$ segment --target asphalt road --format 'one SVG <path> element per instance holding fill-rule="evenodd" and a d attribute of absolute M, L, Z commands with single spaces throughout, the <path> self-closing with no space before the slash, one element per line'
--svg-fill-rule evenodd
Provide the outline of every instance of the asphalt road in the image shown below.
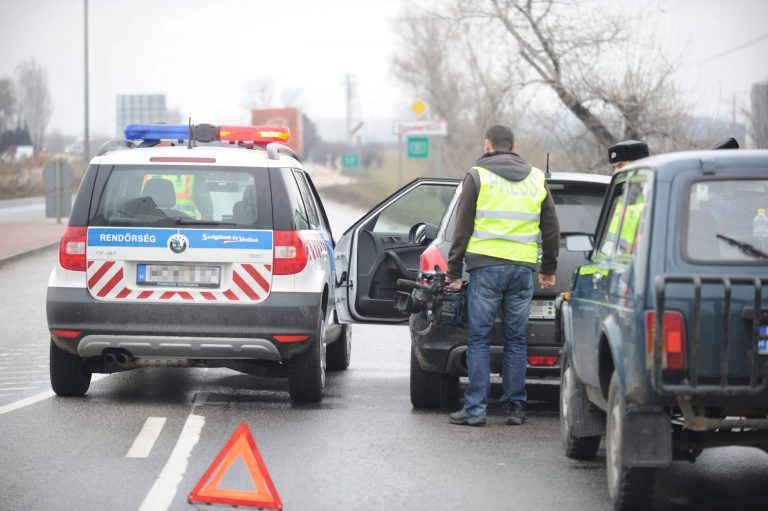
<path fill-rule="evenodd" d="M 409 339 L 405 327 L 355 326 L 353 336 L 352 364 L 348 371 L 329 374 L 327 396 L 320 405 L 292 405 L 285 381 L 261 379 L 223 369 L 145 369 L 106 376 L 94 382 L 85 398 L 52 398 L 47 380 L 47 338 L 44 303 L 47 275 L 57 253 L 50 251 L 0 268 L 0 308 L 5 319 L 0 346 L 0 510 L 194 510 L 185 499 L 240 422 L 247 422 L 286 510 L 394 509 L 609 510 L 602 449 L 594 462 L 577 462 L 563 458 L 558 432 L 557 387 L 530 386 L 531 395 L 543 400 L 531 404 L 528 423 L 520 427 L 505 426 L 499 408 L 493 407 L 487 428 L 449 426 L 444 411 L 413 411 L 408 398 Z M 706 452 L 695 465 L 679 462 L 659 473 L 653 509 L 680 511 L 711 509 L 768 510 L 768 455 L 748 448 L 724 448 Z M 156 442 L 139 457 L 126 457 L 150 416 L 162 422 Z M 339 207 L 332 210 L 337 237 L 352 213 Z M 228 487 L 238 487 L 245 479 L 244 467 L 237 467 L 224 479 Z"/>

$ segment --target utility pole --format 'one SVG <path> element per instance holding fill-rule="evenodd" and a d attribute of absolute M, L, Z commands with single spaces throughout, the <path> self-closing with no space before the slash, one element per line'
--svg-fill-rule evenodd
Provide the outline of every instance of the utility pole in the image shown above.
<path fill-rule="evenodd" d="M 347 73 L 344 78 L 344 82 L 346 105 L 346 126 L 347 142 L 348 146 L 352 146 L 353 116 L 353 107 L 355 92 L 355 84 L 351 75 Z"/>
<path fill-rule="evenodd" d="M 84 0 L 84 130 L 83 153 L 83 157 L 84 165 L 87 166 L 90 159 L 89 122 L 89 74 L 88 63 L 89 59 L 88 54 L 88 0 Z"/>

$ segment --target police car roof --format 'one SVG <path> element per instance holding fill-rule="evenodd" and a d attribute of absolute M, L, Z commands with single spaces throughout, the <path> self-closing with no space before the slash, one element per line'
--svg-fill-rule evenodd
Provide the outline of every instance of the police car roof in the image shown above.
<path fill-rule="evenodd" d="M 610 183 L 611 176 L 599 174 L 575 172 L 552 172 L 548 181 L 567 181 L 606 184 Z"/>
<path fill-rule="evenodd" d="M 728 149 L 726 150 L 707 150 L 676 152 L 657 155 L 632 162 L 622 169 L 622 172 L 633 169 L 642 168 L 653 168 L 661 181 L 670 181 L 679 171 L 694 169 L 701 169 L 706 165 L 712 165 L 715 170 L 738 169 L 742 170 L 753 169 L 763 169 L 768 171 L 768 150 L 756 150 Z"/>
<path fill-rule="evenodd" d="M 92 159 L 91 164 L 132 165 L 209 165 L 237 167 L 303 167 L 297 160 L 287 155 L 280 153 L 277 159 L 270 159 L 266 150 L 260 146 L 256 146 L 252 149 L 234 146 L 199 146 L 189 149 L 185 143 L 175 146 L 153 147 L 113 150 Z"/>

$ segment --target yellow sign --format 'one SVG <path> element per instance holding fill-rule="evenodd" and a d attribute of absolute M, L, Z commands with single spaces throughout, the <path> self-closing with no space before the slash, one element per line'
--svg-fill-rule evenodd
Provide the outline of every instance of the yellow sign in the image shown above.
<path fill-rule="evenodd" d="M 420 100 L 418 100 L 413 103 L 411 107 L 413 112 L 417 115 L 419 116 L 423 115 L 426 112 L 427 108 L 427 104 Z"/>

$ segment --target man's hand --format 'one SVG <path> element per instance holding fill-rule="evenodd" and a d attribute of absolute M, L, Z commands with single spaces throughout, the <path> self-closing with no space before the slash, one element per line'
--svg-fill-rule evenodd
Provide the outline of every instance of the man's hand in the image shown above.
<path fill-rule="evenodd" d="M 550 288 L 554 286 L 556 280 L 555 275 L 547 275 L 539 273 L 538 277 L 540 288 L 545 289 Z"/>
<path fill-rule="evenodd" d="M 462 282 L 461 278 L 454 278 L 446 275 L 446 282 L 445 289 L 455 291 L 461 290 Z"/>

